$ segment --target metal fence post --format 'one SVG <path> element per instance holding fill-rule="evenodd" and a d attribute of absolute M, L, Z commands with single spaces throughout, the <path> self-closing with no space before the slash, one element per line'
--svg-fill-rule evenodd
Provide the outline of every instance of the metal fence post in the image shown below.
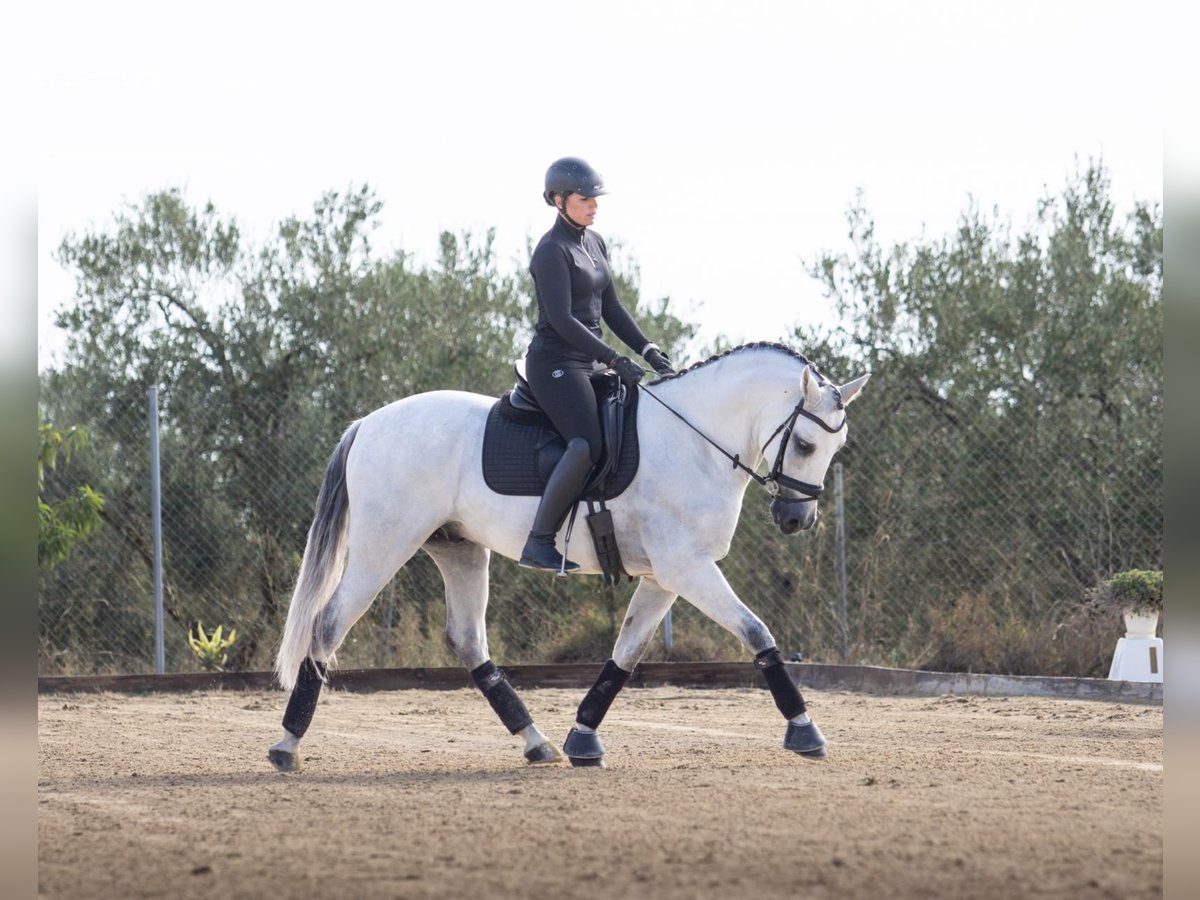
<path fill-rule="evenodd" d="M 840 462 L 834 464 L 835 506 L 835 536 L 839 607 L 839 648 L 840 658 L 843 663 L 847 661 L 848 645 L 847 583 L 846 564 L 846 555 L 843 499 L 844 495 L 843 467 Z"/>
<path fill-rule="evenodd" d="M 155 614 L 155 672 L 161 675 L 165 671 L 162 545 L 159 433 L 158 398 L 158 388 L 152 385 L 148 392 L 149 398 L 151 507 L 153 542 L 153 571 Z"/>

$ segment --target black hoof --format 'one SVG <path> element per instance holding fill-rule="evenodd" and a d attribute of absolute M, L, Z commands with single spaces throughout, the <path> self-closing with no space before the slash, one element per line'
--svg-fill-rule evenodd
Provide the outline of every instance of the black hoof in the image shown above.
<path fill-rule="evenodd" d="M 544 742 L 524 752 L 524 756 L 529 764 L 542 764 L 558 762 L 562 759 L 562 755 L 548 742 Z"/>
<path fill-rule="evenodd" d="M 789 722 L 787 728 L 784 743 L 784 748 L 806 757 L 814 759 L 821 759 L 826 757 L 826 741 L 816 724 L 810 721 L 807 725 L 799 725 Z"/>
<path fill-rule="evenodd" d="M 300 760 L 297 754 L 282 750 L 271 748 L 268 752 L 268 759 L 279 772 L 288 773 L 296 772 L 300 771 Z"/>
<path fill-rule="evenodd" d="M 594 732 L 582 732 L 573 727 L 569 732 L 563 747 L 563 751 L 568 757 L 573 767 L 604 767 L 603 758 L 606 752 L 598 735 Z"/>

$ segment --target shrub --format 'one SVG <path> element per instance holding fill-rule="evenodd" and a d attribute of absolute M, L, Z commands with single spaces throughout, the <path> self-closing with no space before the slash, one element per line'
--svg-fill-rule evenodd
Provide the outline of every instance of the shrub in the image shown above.
<path fill-rule="evenodd" d="M 1089 599 L 1094 604 L 1102 608 L 1123 612 L 1129 610 L 1145 610 L 1161 612 L 1163 608 L 1163 575 L 1162 571 L 1138 570 L 1128 570 L 1117 574 L 1099 584 L 1091 591 Z"/>
<path fill-rule="evenodd" d="M 924 617 L 913 617 L 907 642 L 919 668 L 947 672 L 983 672 L 1000 674 L 1087 677 L 1104 677 L 1112 651 L 1112 633 L 1120 619 L 1104 609 L 1105 615 L 1096 615 L 1096 609 L 1080 606 L 1066 610 L 1057 606 L 1032 614 L 1010 600 L 973 593 L 962 595 L 944 607 L 929 609 Z"/>

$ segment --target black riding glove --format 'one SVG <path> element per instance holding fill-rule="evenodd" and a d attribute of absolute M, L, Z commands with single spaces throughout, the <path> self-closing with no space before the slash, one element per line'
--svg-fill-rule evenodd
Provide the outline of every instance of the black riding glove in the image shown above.
<path fill-rule="evenodd" d="M 663 376 L 675 374 L 670 358 L 659 348 L 655 345 L 651 344 L 643 354 L 644 358 L 659 376 Z"/>
<path fill-rule="evenodd" d="M 645 370 L 626 356 L 620 356 L 611 363 L 611 367 L 618 375 L 621 381 L 628 387 L 632 387 L 638 383 L 643 377 Z"/>

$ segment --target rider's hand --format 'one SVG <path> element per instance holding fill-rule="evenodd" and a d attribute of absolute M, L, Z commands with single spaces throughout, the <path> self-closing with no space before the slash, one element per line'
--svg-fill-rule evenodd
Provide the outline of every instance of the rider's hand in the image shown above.
<path fill-rule="evenodd" d="M 650 345 L 643 355 L 645 360 L 654 370 L 660 376 L 675 374 L 670 358 L 659 348 L 655 345 Z"/>
<path fill-rule="evenodd" d="M 628 387 L 632 387 L 638 383 L 643 377 L 645 370 L 626 356 L 620 356 L 612 362 L 611 367 L 618 375 L 622 382 Z"/>

